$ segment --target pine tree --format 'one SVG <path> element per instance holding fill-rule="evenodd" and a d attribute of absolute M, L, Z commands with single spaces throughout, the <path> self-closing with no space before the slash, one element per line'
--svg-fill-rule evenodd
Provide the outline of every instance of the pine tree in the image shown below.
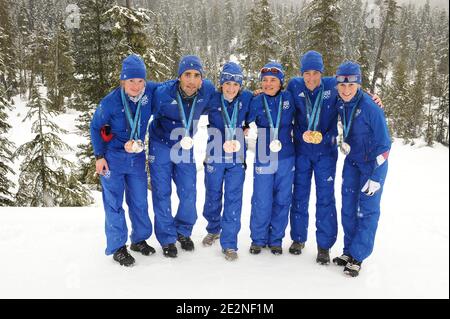
<path fill-rule="evenodd" d="M 0 142 L 1 146 L 0 151 L 0 206 L 14 206 L 12 189 L 16 185 L 8 178 L 8 174 L 14 174 L 14 172 L 10 166 L 12 163 L 12 159 L 14 144 L 10 141 L 6 135 L 11 127 L 8 123 L 8 116 L 6 111 L 11 109 L 11 107 L 4 92 L 3 86 L 0 86 Z M 3 62 L 0 57 L 0 68 Z"/>
<path fill-rule="evenodd" d="M 0 58 L 2 61 L 0 65 L 0 83 L 3 87 L 3 91 L 6 97 L 9 98 L 15 93 L 18 85 L 16 79 L 17 70 L 15 48 L 14 43 L 12 22 L 10 16 L 11 4 L 9 0 L 0 0 L 0 48 L 1 46 L 0 54 Z"/>
<path fill-rule="evenodd" d="M 223 27 L 224 31 L 224 39 L 223 43 L 225 52 L 233 52 L 232 48 L 231 47 L 232 41 L 236 34 L 235 29 L 235 20 L 233 8 L 231 0 L 226 0 L 225 2 L 225 6 L 223 14 L 224 16 L 224 23 Z"/>
<path fill-rule="evenodd" d="M 253 88 L 257 86 L 259 70 L 269 61 L 277 58 L 277 51 L 281 48 L 276 38 L 277 30 L 274 20 L 273 14 L 270 10 L 268 0 L 257 0 L 247 16 L 246 23 L 246 29 L 241 49 L 239 51 L 246 56 L 243 62 L 243 68 L 247 73 L 250 87 Z"/>
<path fill-rule="evenodd" d="M 77 32 L 73 34 L 74 38 L 75 65 L 77 81 L 76 85 L 78 89 L 76 90 L 73 105 L 75 109 L 84 113 L 78 121 L 85 131 L 83 131 L 88 142 L 77 147 L 80 149 L 79 161 L 81 176 L 80 181 L 85 184 L 90 184 L 95 173 L 95 159 L 90 141 L 89 128 L 91 117 L 86 117 L 86 114 L 92 114 L 97 105 L 104 96 L 114 87 L 118 84 L 118 77 L 117 73 L 120 72 L 120 64 L 117 64 L 114 53 L 117 42 L 113 40 L 111 29 L 108 25 L 108 17 L 104 14 L 113 7 L 114 0 L 79 0 L 78 5 L 83 16 L 80 24 L 80 28 Z"/>
<path fill-rule="evenodd" d="M 177 78 L 177 77 L 179 62 L 181 58 L 182 54 L 181 45 L 181 41 L 179 35 L 178 29 L 175 25 L 175 27 L 173 27 L 171 32 L 172 34 L 169 56 L 169 63 L 170 63 L 169 67 L 171 71 L 171 78 Z"/>
<path fill-rule="evenodd" d="M 368 55 L 368 50 L 367 41 L 364 35 L 363 34 L 358 50 L 358 56 L 357 61 L 360 65 L 362 74 L 362 88 L 364 89 L 368 89 L 370 84 L 369 73 L 370 75 L 370 67 Z"/>
<path fill-rule="evenodd" d="M 284 16 L 283 33 L 281 36 L 281 56 L 280 61 L 283 66 L 285 73 L 285 84 L 293 77 L 297 76 L 299 67 L 296 44 L 297 39 L 297 32 L 294 28 L 290 27 L 295 24 L 296 18 L 297 18 L 292 7 L 291 11 Z"/>
<path fill-rule="evenodd" d="M 306 38 L 308 50 L 314 50 L 323 53 L 323 58 L 325 70 L 325 75 L 332 75 L 336 72 L 337 66 L 342 62 L 341 49 L 342 51 L 341 28 L 337 20 L 340 14 L 339 0 L 313 0 L 305 9 L 311 22 L 306 31 Z"/>
<path fill-rule="evenodd" d="M 408 47 L 408 38 L 406 26 L 401 29 L 400 40 L 400 50 L 398 59 L 393 72 L 393 78 L 392 83 L 388 90 L 388 94 L 386 98 L 386 114 L 391 122 L 391 127 L 397 136 L 403 138 L 405 143 L 410 142 L 413 137 L 407 129 L 409 124 L 411 112 L 411 100 L 409 95 L 411 91 L 407 73 L 408 67 L 408 56 L 409 52 Z M 402 14 L 402 21 L 404 21 L 406 15 Z"/>
<path fill-rule="evenodd" d="M 116 44 L 113 52 L 114 58 L 114 64 L 117 66 L 121 65 L 122 60 L 129 54 L 134 53 L 144 57 L 149 48 L 150 41 L 147 35 L 144 31 L 151 20 L 149 16 L 150 11 L 140 8 L 136 9 L 132 8 L 129 0 L 127 0 L 127 7 L 118 6 L 114 6 L 103 14 L 112 26 L 111 32 Z M 118 78 L 120 73 L 120 68 L 116 68 L 113 73 L 113 78 Z"/>
<path fill-rule="evenodd" d="M 73 150 L 67 144 L 63 142 L 57 134 L 68 133 L 50 120 L 50 117 L 56 115 L 51 111 L 47 110 L 45 106 L 46 102 L 39 92 L 39 86 L 35 85 L 32 89 L 30 102 L 26 106 L 30 108 L 24 119 L 33 121 L 31 134 L 34 134 L 34 138 L 30 141 L 20 146 L 15 153 L 15 157 L 24 157 L 20 167 L 19 188 L 16 197 L 17 204 L 20 206 L 46 207 L 51 206 L 57 206 L 63 203 L 70 203 L 77 206 L 83 206 L 90 203 L 92 200 L 87 190 L 78 183 L 76 189 L 71 189 L 74 185 L 68 182 L 66 172 L 74 168 L 72 163 L 61 156 L 61 152 Z"/>
<path fill-rule="evenodd" d="M 47 85 L 48 91 L 47 96 L 50 104 L 47 106 L 51 109 L 58 112 L 64 111 L 64 98 L 72 95 L 75 80 L 74 77 L 75 70 L 74 65 L 74 61 L 71 55 L 69 35 L 65 30 L 64 24 L 61 23 L 50 41 L 50 44 L 48 54 L 51 57 L 45 67 L 45 73 L 47 81 Z"/>
<path fill-rule="evenodd" d="M 167 42 L 167 35 L 163 31 L 161 26 L 160 18 L 158 14 L 154 20 L 154 23 L 151 34 L 152 42 L 152 46 L 148 50 L 144 56 L 144 60 L 148 66 L 148 78 L 154 81 L 158 82 L 162 82 L 170 79 L 172 71 L 170 67 L 172 63 L 170 57 L 170 53 L 168 50 L 169 46 Z"/>
<path fill-rule="evenodd" d="M 374 93 L 376 83 L 379 78 L 382 77 L 381 70 L 383 69 L 384 63 L 382 59 L 383 50 L 386 44 L 385 42 L 388 38 L 387 35 L 389 30 L 395 25 L 396 13 L 399 8 L 395 0 L 384 0 L 385 5 L 386 3 L 387 8 L 384 20 L 382 24 L 382 29 L 380 37 L 379 44 L 376 55 L 375 60 L 374 70 L 372 79 L 369 90 Z"/>

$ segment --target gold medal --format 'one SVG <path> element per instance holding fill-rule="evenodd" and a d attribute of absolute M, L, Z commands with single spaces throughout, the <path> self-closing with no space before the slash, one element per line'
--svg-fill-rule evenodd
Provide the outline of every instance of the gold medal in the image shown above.
<path fill-rule="evenodd" d="M 319 131 L 312 131 L 311 134 L 311 139 L 313 144 L 320 144 L 323 138 L 321 132 Z"/>

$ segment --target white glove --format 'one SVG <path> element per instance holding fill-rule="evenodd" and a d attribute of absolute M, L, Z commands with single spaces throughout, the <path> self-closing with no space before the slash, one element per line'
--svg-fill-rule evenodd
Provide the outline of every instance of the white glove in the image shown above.
<path fill-rule="evenodd" d="M 361 191 L 362 192 L 366 194 L 368 196 L 372 196 L 381 188 L 381 184 L 370 179 L 369 179 L 362 188 Z"/>

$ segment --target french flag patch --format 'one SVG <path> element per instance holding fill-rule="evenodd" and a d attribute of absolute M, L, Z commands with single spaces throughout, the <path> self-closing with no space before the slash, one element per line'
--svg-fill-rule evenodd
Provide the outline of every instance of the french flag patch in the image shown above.
<path fill-rule="evenodd" d="M 377 156 L 376 159 L 378 166 L 380 166 L 387 160 L 389 155 L 389 151 L 387 151 Z"/>

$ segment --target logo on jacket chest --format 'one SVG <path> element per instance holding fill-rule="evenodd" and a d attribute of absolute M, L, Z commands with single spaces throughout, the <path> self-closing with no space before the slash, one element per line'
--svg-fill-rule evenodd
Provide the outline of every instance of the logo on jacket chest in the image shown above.
<path fill-rule="evenodd" d="M 290 108 L 290 104 L 289 101 L 284 101 L 283 104 L 283 109 L 286 110 Z"/>
<path fill-rule="evenodd" d="M 148 104 L 148 99 L 147 95 L 145 95 L 142 97 L 141 104 L 142 106 L 143 104 L 143 106 Z"/>

